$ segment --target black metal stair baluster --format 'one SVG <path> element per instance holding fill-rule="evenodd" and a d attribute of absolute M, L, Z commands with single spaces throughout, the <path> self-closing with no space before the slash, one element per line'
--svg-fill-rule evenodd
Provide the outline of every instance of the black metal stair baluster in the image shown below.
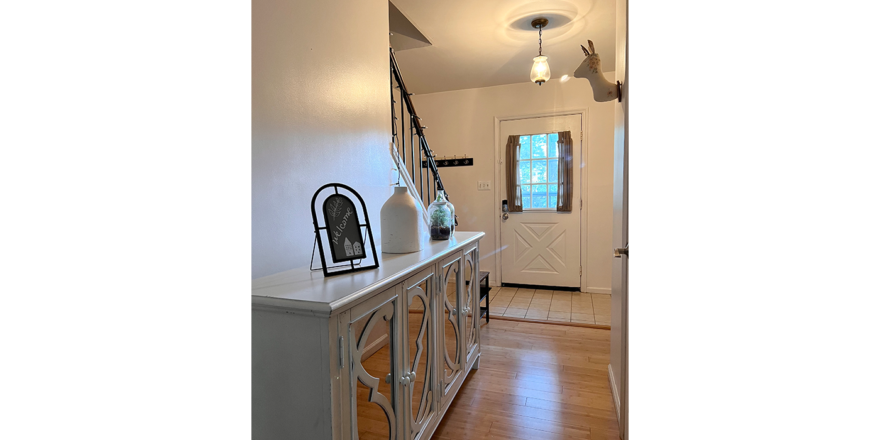
<path fill-rule="evenodd" d="M 419 174 L 419 182 L 420 194 L 424 198 L 425 193 L 424 190 L 424 169 L 421 165 L 423 160 L 423 153 L 421 148 L 419 148 L 419 160 L 418 164 Z M 411 117 L 411 124 L 417 123 L 414 117 Z"/>
<path fill-rule="evenodd" d="M 394 98 L 394 84 L 393 75 L 391 75 L 389 79 L 390 94 L 391 102 L 391 110 L 392 116 L 391 120 L 392 126 L 392 141 L 393 143 L 397 140 L 396 121 L 394 106 L 395 101 Z M 395 145 L 395 149 L 399 147 L 399 145 Z M 393 70 L 393 63 L 391 67 Z"/>
<path fill-rule="evenodd" d="M 394 99 L 394 85 L 393 76 L 391 76 L 390 79 L 391 110 L 392 116 L 392 143 L 394 148 L 398 155 L 399 159 L 401 155 L 400 147 L 400 137 L 398 136 L 397 123 L 397 118 L 395 114 L 394 103 L 396 102 Z M 397 168 L 398 172 L 398 185 L 400 181 L 400 173 L 406 171 L 400 169 L 399 163 L 395 163 L 395 167 Z M 393 69 L 393 63 L 392 66 Z"/>
<path fill-rule="evenodd" d="M 403 107 L 403 92 L 399 82 L 397 85 L 397 92 L 400 97 L 400 132 L 404 135 L 400 137 L 403 138 L 403 164 L 406 165 L 406 129 L 403 125 L 404 118 Z M 410 143 L 410 149 L 412 149 L 412 143 Z M 412 163 L 412 159 L 410 157 L 410 163 Z M 406 171 L 406 167 L 404 167 L 403 171 Z"/>
<path fill-rule="evenodd" d="M 411 139 L 413 139 L 412 134 L 411 114 L 408 114 L 407 122 L 409 122 L 408 127 L 409 128 L 410 150 L 411 164 L 410 162 L 411 170 L 411 180 L 415 188 L 416 173 L 415 172 L 416 161 L 415 158 L 415 146 Z M 401 95 L 403 96 L 404 91 L 401 88 Z"/>

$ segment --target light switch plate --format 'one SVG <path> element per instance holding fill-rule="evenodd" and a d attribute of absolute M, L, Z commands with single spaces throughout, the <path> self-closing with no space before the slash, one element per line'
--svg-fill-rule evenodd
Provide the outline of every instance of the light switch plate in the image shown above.
<path fill-rule="evenodd" d="M 489 181 L 479 181 L 478 184 L 478 190 L 490 190 L 491 188 L 491 182 Z"/>

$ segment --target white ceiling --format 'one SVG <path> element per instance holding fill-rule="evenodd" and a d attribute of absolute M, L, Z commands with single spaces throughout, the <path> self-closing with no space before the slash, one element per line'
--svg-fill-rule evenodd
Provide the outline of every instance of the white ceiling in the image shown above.
<path fill-rule="evenodd" d="M 615 0 L 557 0 L 535 1 L 511 0 L 393 0 L 394 5 L 432 45 L 396 47 L 397 60 L 409 91 L 417 94 L 527 82 L 533 61 L 538 51 L 538 31 L 530 27 L 531 20 L 537 17 L 546 17 L 551 21 L 543 33 L 543 54 L 548 56 L 553 80 L 565 74 L 571 75 L 585 57 L 579 45 L 587 46 L 587 40 L 592 40 L 602 60 L 603 71 L 614 71 L 615 35 Z M 390 44 L 395 45 L 393 36 Z"/>

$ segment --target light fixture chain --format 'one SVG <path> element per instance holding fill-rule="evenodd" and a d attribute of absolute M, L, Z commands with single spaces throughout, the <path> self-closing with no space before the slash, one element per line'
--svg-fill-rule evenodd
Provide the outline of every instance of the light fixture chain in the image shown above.
<path fill-rule="evenodd" d="M 543 26 L 539 25 L 539 56 L 542 56 L 542 27 Z"/>

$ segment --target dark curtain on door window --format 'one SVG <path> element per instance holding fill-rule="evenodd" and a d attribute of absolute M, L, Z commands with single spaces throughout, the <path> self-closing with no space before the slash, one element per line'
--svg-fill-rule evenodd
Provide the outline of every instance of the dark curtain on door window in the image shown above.
<path fill-rule="evenodd" d="M 511 212 L 522 212 L 522 203 L 521 190 L 518 184 L 518 163 L 520 143 L 519 142 L 519 136 L 514 135 L 510 135 L 506 147 L 506 158 L 507 192 L 508 210 Z"/>
<path fill-rule="evenodd" d="M 559 162 L 558 173 L 558 194 L 556 211 L 561 212 L 572 212 L 572 192 L 573 168 L 572 145 L 573 143 L 570 131 L 558 132 Z"/>

